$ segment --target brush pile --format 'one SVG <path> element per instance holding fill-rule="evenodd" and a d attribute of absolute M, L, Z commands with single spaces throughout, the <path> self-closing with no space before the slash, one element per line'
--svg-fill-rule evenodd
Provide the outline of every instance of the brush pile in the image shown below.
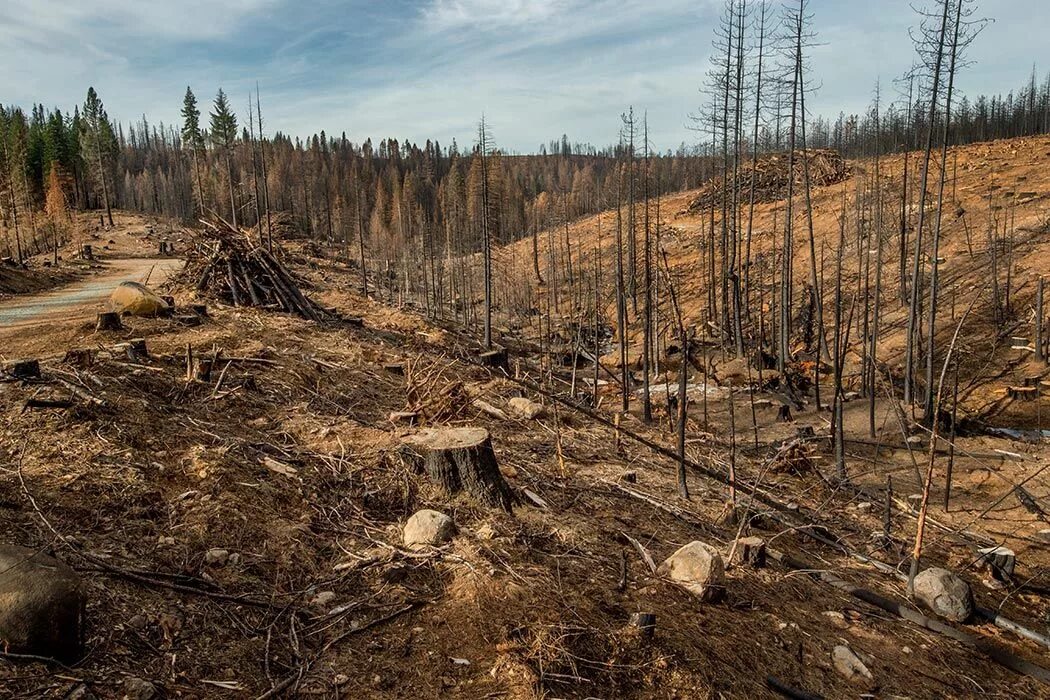
<path fill-rule="evenodd" d="M 750 160 L 741 163 L 736 178 L 737 198 L 742 202 L 750 201 L 752 172 L 754 176 L 755 201 L 760 203 L 780 200 L 788 197 L 789 181 L 789 153 L 773 154 L 759 158 L 753 167 Z M 807 158 L 811 187 L 838 184 L 850 176 L 850 167 L 837 151 L 829 149 L 813 149 L 806 151 L 796 151 L 793 167 L 795 194 L 801 194 L 805 181 L 805 171 Z M 722 205 L 723 185 L 721 177 L 715 177 L 704 184 L 699 195 L 689 204 L 689 212 Z M 731 172 L 725 187 L 725 195 L 731 200 L 733 193 L 733 181 Z"/>
<path fill-rule="evenodd" d="M 294 276 L 265 248 L 254 245 L 248 236 L 224 222 L 216 223 L 201 221 L 205 229 L 200 233 L 203 239 L 197 247 L 201 255 L 189 262 L 180 279 L 184 284 L 192 284 L 198 294 L 237 306 L 250 306 L 294 313 L 308 320 L 320 321 L 333 320 L 333 314 L 319 305 L 304 294 Z"/>

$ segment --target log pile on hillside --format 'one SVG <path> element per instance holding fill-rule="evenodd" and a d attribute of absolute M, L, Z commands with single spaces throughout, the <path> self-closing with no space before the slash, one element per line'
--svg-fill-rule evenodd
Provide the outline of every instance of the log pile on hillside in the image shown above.
<path fill-rule="evenodd" d="M 193 286 L 197 293 L 235 306 L 248 306 L 278 310 L 296 314 L 308 320 L 321 321 L 332 320 L 334 315 L 305 295 L 292 273 L 265 248 L 254 244 L 249 236 L 220 220 L 216 222 L 202 221 L 204 228 L 200 235 L 202 239 L 197 247 L 199 255 L 190 261 L 177 282 Z"/>
<path fill-rule="evenodd" d="M 750 201 L 751 178 L 754 172 L 755 201 L 760 203 L 776 201 L 787 197 L 789 181 L 789 154 L 785 152 L 759 157 L 753 168 L 750 160 L 742 161 L 736 177 L 737 196 L 742 203 Z M 830 149 L 812 149 L 807 151 L 796 151 L 793 170 L 796 194 L 803 194 L 802 188 L 805 183 L 805 165 L 808 157 L 810 184 L 815 187 L 837 184 L 848 178 L 851 173 L 850 167 L 837 151 Z M 720 175 L 703 184 L 700 192 L 687 208 L 693 212 L 713 206 L 721 206 L 723 185 Z M 731 171 L 726 185 L 727 197 L 732 198 L 733 180 Z"/>

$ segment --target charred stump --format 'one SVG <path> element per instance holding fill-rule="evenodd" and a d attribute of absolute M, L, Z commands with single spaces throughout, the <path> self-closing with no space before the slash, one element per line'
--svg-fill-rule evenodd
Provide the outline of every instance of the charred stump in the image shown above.
<path fill-rule="evenodd" d="M 123 326 L 118 312 L 103 312 L 98 314 L 97 318 L 96 327 L 96 331 L 117 331 L 122 330 Z"/>
<path fill-rule="evenodd" d="M 482 428 L 459 427 L 426 429 L 405 439 L 403 443 L 403 453 L 424 470 L 429 478 L 451 494 L 464 490 L 484 504 L 510 511 L 515 500 L 510 487 L 499 470 L 488 431 Z"/>

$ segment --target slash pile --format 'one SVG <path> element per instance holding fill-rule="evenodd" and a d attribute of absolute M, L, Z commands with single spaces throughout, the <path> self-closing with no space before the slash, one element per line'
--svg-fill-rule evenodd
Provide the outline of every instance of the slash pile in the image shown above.
<path fill-rule="evenodd" d="M 188 263 L 180 282 L 193 285 L 198 294 L 238 306 L 250 306 L 280 310 L 296 314 L 308 320 L 323 321 L 334 319 L 333 313 L 317 304 L 302 292 L 294 276 L 266 248 L 254 245 L 248 236 L 224 222 L 216 223 L 202 221 L 204 228 L 198 249 L 199 255 Z"/>
<path fill-rule="evenodd" d="M 755 202 L 771 202 L 787 197 L 789 181 L 789 153 L 772 154 L 759 158 L 753 166 L 749 158 L 741 163 L 735 179 L 737 193 L 740 201 L 749 201 L 753 173 Z M 825 186 L 839 183 L 850 176 L 850 167 L 837 151 L 830 149 L 811 149 L 806 151 L 796 151 L 792 170 L 796 188 L 804 186 L 807 159 L 811 186 Z M 716 205 L 720 205 L 722 200 L 723 184 L 720 177 L 715 177 L 707 182 L 689 206 L 690 212 Z M 727 197 L 731 198 L 733 190 L 733 176 L 731 172 L 725 186 Z"/>

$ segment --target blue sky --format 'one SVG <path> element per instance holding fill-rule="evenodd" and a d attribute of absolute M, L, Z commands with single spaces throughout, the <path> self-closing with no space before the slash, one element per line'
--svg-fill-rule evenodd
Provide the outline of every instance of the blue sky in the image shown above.
<path fill-rule="evenodd" d="M 70 107 L 94 84 L 112 117 L 128 122 L 146 114 L 152 122 L 176 122 L 186 84 L 192 86 L 203 106 L 223 86 L 239 113 L 245 113 L 249 91 L 259 80 L 268 129 L 304 136 L 322 130 L 360 141 L 367 137 L 469 142 L 477 118 L 484 112 L 501 147 L 528 153 L 565 132 L 572 140 L 603 145 L 615 141 L 622 110 L 648 111 L 652 143 L 661 150 L 696 141 L 688 115 L 697 111 L 721 0 L 228 0 L 4 0 L 0 5 L 0 52 L 7 64 L 0 74 L 0 102 Z M 861 111 L 870 100 L 876 78 L 885 84 L 905 71 L 914 57 L 907 29 L 916 21 L 908 0 L 812 0 L 813 26 L 822 42 L 811 50 L 811 80 L 820 87 L 810 99 L 810 110 L 830 115 Z M 980 14 L 996 18 L 970 52 L 975 63 L 960 77 L 959 86 L 965 93 L 1006 92 L 1023 83 L 1035 62 L 1041 71 L 1050 68 L 1050 49 L 1043 36 L 1050 25 L 1050 3 L 1046 0 L 980 0 Z"/>

